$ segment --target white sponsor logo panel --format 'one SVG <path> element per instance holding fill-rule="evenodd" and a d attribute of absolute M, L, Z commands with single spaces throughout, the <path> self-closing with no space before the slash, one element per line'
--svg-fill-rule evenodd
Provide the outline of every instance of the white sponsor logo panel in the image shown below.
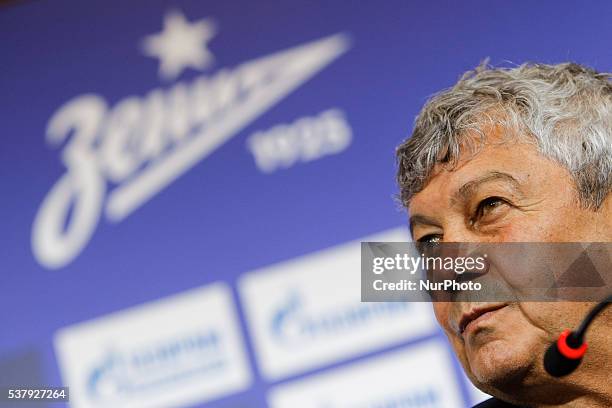
<path fill-rule="evenodd" d="M 246 274 L 239 282 L 239 289 L 244 310 L 247 316 L 249 330 L 254 343 L 258 365 L 264 377 L 270 380 L 276 380 L 333 362 L 432 333 L 435 329 L 431 305 L 426 303 L 387 302 L 365 303 L 360 301 L 360 239 L 349 243 Z M 402 228 L 364 238 L 363 241 L 405 241 L 409 239 L 407 231 Z"/>
<path fill-rule="evenodd" d="M 419 408 L 464 408 L 464 403 L 460 393 L 446 349 L 440 341 L 433 341 L 426 344 L 396 351 L 317 375 L 272 388 L 267 396 L 271 408 L 363 408 L 386 407 Z"/>
<path fill-rule="evenodd" d="M 55 349 L 64 383 L 70 387 L 71 406 L 79 408 L 102 407 L 131 407 L 135 408 L 178 407 L 209 400 L 244 390 L 250 386 L 251 377 L 229 287 L 221 282 L 132 308 L 90 321 L 74 325 L 60 330 L 55 337 Z"/>

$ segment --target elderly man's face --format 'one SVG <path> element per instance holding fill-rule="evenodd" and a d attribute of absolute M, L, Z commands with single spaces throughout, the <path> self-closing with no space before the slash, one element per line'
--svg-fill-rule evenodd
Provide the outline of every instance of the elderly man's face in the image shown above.
<path fill-rule="evenodd" d="M 415 240 L 455 242 L 612 242 L 612 204 L 609 196 L 599 212 L 580 208 L 574 182 L 569 173 L 560 165 L 541 156 L 534 145 L 503 141 L 492 131 L 485 145 L 476 155 L 464 154 L 462 160 L 452 169 L 438 168 L 423 190 L 414 196 L 409 207 L 412 223 L 412 233 Z M 507 392 L 520 383 L 535 382 L 544 377 L 541 360 L 546 348 L 562 330 L 577 325 L 589 308 L 589 304 L 564 302 L 510 303 L 488 315 L 471 328 L 460 333 L 456 327 L 461 314 L 483 304 L 460 302 L 451 303 L 439 302 L 434 304 L 435 313 L 470 378 L 486 390 L 498 389 Z"/>

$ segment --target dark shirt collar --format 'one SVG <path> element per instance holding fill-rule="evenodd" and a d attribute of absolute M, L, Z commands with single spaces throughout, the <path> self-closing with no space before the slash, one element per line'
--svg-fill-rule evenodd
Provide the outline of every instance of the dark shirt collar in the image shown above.
<path fill-rule="evenodd" d="M 518 406 L 511 404 L 508 403 L 495 398 L 491 398 L 491 399 L 485 401 L 473 407 L 476 408 L 522 408 Z"/>

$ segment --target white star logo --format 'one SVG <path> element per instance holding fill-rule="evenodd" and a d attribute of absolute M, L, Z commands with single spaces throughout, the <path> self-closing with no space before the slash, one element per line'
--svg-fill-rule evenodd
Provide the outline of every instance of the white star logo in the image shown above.
<path fill-rule="evenodd" d="M 171 80 L 180 75 L 185 68 L 190 68 L 201 70 L 209 66 L 214 60 L 212 53 L 206 48 L 206 44 L 213 38 L 216 32 L 215 23 L 209 19 L 202 19 L 191 23 L 186 20 L 183 14 L 178 11 L 172 11 L 164 17 L 164 26 L 161 32 L 146 37 L 143 42 L 143 52 L 148 56 L 158 58 L 160 62 L 159 67 L 159 75 L 166 80 Z"/>

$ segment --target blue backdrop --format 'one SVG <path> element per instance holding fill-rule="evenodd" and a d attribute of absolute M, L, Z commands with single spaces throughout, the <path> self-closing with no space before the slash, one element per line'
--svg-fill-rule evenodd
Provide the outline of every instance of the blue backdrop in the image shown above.
<path fill-rule="evenodd" d="M 438 341 L 438 331 L 422 332 L 380 347 L 376 346 L 290 374 L 268 377 L 262 373 L 239 281 L 243 274 L 404 225 L 406 216 L 394 202 L 394 147 L 409 134 L 414 117 L 429 95 L 454 83 L 460 75 L 488 56 L 493 65 L 508 65 L 531 61 L 551 63 L 573 60 L 604 71 L 611 68 L 612 2 L 465 2 L 163 1 L 23 1 L 0 9 L 0 169 L 2 226 L 0 232 L 0 378 L 4 383 L 61 385 L 68 380 L 70 368 L 60 368 L 58 330 L 219 281 L 228 286 L 244 345 L 250 379 L 243 388 L 183 404 L 197 406 L 267 406 L 270 388 L 280 381 L 297 381 L 387 353 Z M 465 406 L 473 397 L 453 361 L 452 376 Z M 155 111 L 155 92 L 162 104 Z"/>

